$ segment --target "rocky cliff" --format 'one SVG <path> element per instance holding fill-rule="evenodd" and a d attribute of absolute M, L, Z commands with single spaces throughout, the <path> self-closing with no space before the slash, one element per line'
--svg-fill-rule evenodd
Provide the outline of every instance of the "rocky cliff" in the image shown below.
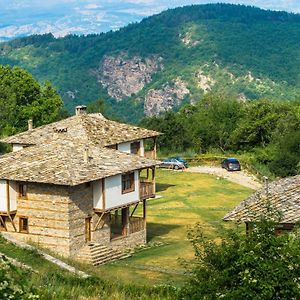
<path fill-rule="evenodd" d="M 186 96 L 190 94 L 190 92 L 187 88 L 186 84 L 179 77 L 170 84 L 165 84 L 162 88 L 157 90 L 153 89 L 149 90 L 145 98 L 144 105 L 144 112 L 146 116 L 152 116 L 157 115 L 162 112 L 164 112 L 173 108 L 180 105 Z"/>
<path fill-rule="evenodd" d="M 106 88 L 109 95 L 119 101 L 120 101 L 137 93 L 143 89 L 146 84 L 150 83 L 152 79 L 151 75 L 163 67 L 161 60 L 161 58 L 155 57 L 142 58 L 136 56 L 129 59 L 125 53 L 115 56 L 105 56 L 101 63 L 97 73 L 98 80 L 104 88 Z"/>

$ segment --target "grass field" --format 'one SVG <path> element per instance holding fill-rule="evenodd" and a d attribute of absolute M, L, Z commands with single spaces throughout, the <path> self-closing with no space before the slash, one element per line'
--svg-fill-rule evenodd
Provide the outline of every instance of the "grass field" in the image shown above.
<path fill-rule="evenodd" d="M 91 281 L 75 278 L 75 276 L 59 269 L 50 263 L 43 260 L 40 256 L 33 252 L 19 249 L 12 245 L 1 240 L 0 251 L 33 267 L 40 273 L 28 277 L 33 285 L 41 286 L 45 291 L 45 296 L 41 299 L 98 299 L 100 294 L 102 299 L 151 299 L 168 299 L 168 296 L 161 297 L 160 291 L 155 290 L 148 286 L 167 284 L 180 286 L 186 278 L 184 274 L 184 268 L 180 263 L 180 259 L 192 259 L 193 251 L 187 237 L 187 232 L 189 228 L 199 222 L 202 226 L 206 235 L 213 238 L 221 234 L 223 225 L 222 218 L 226 213 L 243 199 L 252 194 L 251 190 L 225 180 L 210 175 L 166 170 L 157 170 L 157 193 L 160 197 L 148 200 L 147 215 L 148 247 L 135 252 L 132 257 L 103 266 L 94 267 L 71 262 L 79 268 L 94 276 Z M 149 287 L 140 289 L 136 286 L 147 286 Z"/>
<path fill-rule="evenodd" d="M 217 236 L 221 231 L 224 224 L 222 217 L 232 208 L 242 200 L 251 194 L 252 190 L 213 176 L 205 174 L 197 174 L 178 171 L 162 170 L 158 170 L 157 175 L 157 193 L 161 198 L 149 200 L 147 210 L 147 227 L 148 241 L 151 246 L 147 249 L 135 253 L 131 258 L 107 265 L 98 267 L 96 271 L 108 278 L 120 280 L 126 282 L 130 282 L 134 281 L 143 284 L 157 284 L 168 283 L 180 285 L 184 279 L 184 268 L 180 263 L 180 259 L 190 259 L 194 256 L 190 243 L 187 239 L 187 229 L 199 222 L 201 224 L 206 235 L 213 238 Z"/>

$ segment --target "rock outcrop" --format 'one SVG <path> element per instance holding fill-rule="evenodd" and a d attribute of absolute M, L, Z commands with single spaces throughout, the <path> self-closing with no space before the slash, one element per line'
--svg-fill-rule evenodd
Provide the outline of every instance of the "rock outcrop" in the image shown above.
<path fill-rule="evenodd" d="M 103 59 L 97 74 L 99 82 L 106 88 L 109 95 L 119 101 L 123 100 L 125 98 L 137 93 L 144 88 L 145 85 L 151 82 L 151 75 L 162 68 L 161 58 L 155 57 L 143 58 L 135 56 L 136 57 L 128 58 L 125 54 L 121 54 L 115 57 L 111 56 L 105 56 Z"/>
<path fill-rule="evenodd" d="M 191 93 L 187 88 L 185 83 L 179 78 L 178 78 L 170 84 L 165 84 L 160 90 L 150 89 L 145 98 L 144 107 L 144 111 L 146 116 L 154 116 L 180 105 L 185 97 Z"/>

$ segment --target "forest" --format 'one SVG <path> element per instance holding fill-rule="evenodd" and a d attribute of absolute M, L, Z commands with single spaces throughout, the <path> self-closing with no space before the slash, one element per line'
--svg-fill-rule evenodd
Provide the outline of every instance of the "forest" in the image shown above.
<path fill-rule="evenodd" d="M 300 44 L 300 16 L 296 14 L 264 10 L 250 6 L 222 4 L 209 4 L 207 5 L 194 5 L 168 10 L 145 19 L 139 23 L 131 24 L 117 31 L 83 36 L 67 36 L 63 38 L 55 38 L 50 34 L 32 36 L 0 44 L 0 64 L 8 64 L 14 66 L 20 66 L 31 72 L 40 83 L 49 80 L 54 86 L 64 101 L 66 107 L 71 113 L 75 105 L 88 103 L 101 99 L 105 101 L 108 114 L 131 123 L 137 123 L 144 115 L 144 98 L 150 89 L 158 90 L 166 83 L 170 84 L 178 77 L 185 82 L 190 92 L 186 100 L 174 109 L 178 111 L 183 104 L 199 102 L 206 93 L 200 88 L 195 76 L 201 69 L 205 76 L 212 78 L 215 83 L 210 92 L 228 95 L 233 98 L 244 97 L 249 100 L 264 98 L 287 100 L 296 99 L 300 88 L 299 76 L 300 58 L 299 54 Z M 103 59 L 106 55 L 114 56 L 122 54 L 129 58 L 136 56 L 143 59 L 151 57 L 162 57 L 163 68 L 152 75 L 152 80 L 140 91 L 118 102 L 107 93 L 107 89 L 102 86 L 97 79 Z"/>

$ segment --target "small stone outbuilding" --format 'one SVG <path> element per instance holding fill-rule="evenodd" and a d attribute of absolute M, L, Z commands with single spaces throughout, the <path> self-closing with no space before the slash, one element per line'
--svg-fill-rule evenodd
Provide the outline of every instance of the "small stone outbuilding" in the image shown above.
<path fill-rule="evenodd" d="M 279 220 L 276 230 L 277 235 L 286 231 L 291 231 L 294 227 L 296 223 L 300 221 L 300 175 L 296 176 L 290 177 L 278 180 L 266 185 L 261 189 L 242 202 L 237 206 L 222 219 L 225 221 L 241 221 L 246 223 L 247 229 L 251 229 L 251 223 L 258 220 L 262 216 L 272 213 L 275 221 Z"/>

